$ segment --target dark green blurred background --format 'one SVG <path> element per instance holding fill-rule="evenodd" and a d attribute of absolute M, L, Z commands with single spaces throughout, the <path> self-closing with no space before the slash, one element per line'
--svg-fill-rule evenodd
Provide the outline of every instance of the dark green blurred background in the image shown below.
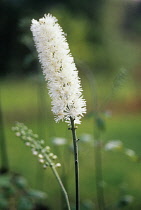
<path fill-rule="evenodd" d="M 31 43 L 31 34 L 30 29 L 31 19 L 39 19 L 46 13 L 51 13 L 58 18 L 60 24 L 67 35 L 67 38 L 73 55 L 76 60 L 85 62 L 94 72 L 101 73 L 105 75 L 118 70 L 121 67 L 128 68 L 131 72 L 135 72 L 138 74 L 140 67 L 141 19 L 141 2 L 136 0 L 125 0 L 127 1 L 119 0 L 67 0 L 39 0 L 1 0 L 0 4 L 1 28 L 0 26 L 1 42 L 1 49 L 0 53 L 1 59 L 1 70 L 0 72 L 1 76 L 26 75 L 37 72 L 36 64 L 31 54 L 33 43 Z"/>

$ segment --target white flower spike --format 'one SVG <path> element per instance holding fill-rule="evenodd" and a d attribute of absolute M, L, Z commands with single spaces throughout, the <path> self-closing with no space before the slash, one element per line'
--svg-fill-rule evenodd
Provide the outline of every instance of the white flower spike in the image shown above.
<path fill-rule="evenodd" d="M 57 22 L 57 19 L 50 14 L 48 14 L 42 18 L 37 21 L 33 19 L 32 22 L 31 29 L 38 54 L 39 60 L 41 64 L 45 78 L 48 84 L 49 94 L 52 100 L 52 112 L 54 113 L 56 122 L 63 120 L 69 124 L 70 124 L 70 116 L 74 119 L 75 124 L 80 124 L 80 120 L 84 113 L 86 113 L 86 103 L 82 96 L 82 89 L 80 84 L 80 80 L 78 76 L 78 72 L 75 65 L 74 60 L 70 52 L 69 46 L 66 40 L 65 34 L 60 26 Z"/>

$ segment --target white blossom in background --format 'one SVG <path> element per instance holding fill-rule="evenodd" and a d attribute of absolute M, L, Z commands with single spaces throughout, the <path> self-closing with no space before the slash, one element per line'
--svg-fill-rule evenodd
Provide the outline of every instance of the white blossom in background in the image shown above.
<path fill-rule="evenodd" d="M 80 120 L 84 113 L 86 113 L 86 103 L 82 96 L 82 89 L 80 84 L 80 80 L 78 76 L 78 72 L 75 65 L 74 60 L 70 52 L 69 46 L 66 40 L 65 34 L 60 26 L 57 22 L 58 20 L 50 14 L 46 15 L 38 21 L 33 19 L 32 22 L 31 29 L 38 54 L 39 60 L 41 64 L 45 78 L 48 84 L 49 94 L 52 100 L 52 110 L 55 116 L 56 122 L 63 120 L 69 124 L 70 124 L 70 116 L 74 119 L 75 124 L 80 124 Z"/>
<path fill-rule="evenodd" d="M 123 147 L 123 143 L 119 140 L 112 140 L 114 141 L 109 141 L 105 146 L 105 150 L 117 150 L 122 148 Z"/>
<path fill-rule="evenodd" d="M 125 195 L 124 197 L 124 201 L 126 201 L 128 203 L 132 203 L 134 201 L 134 197 L 131 195 Z"/>
<path fill-rule="evenodd" d="M 131 157 L 135 156 L 135 151 L 131 149 L 125 149 L 125 154 Z"/>
<path fill-rule="evenodd" d="M 52 141 L 53 144 L 57 146 L 61 145 L 59 146 L 64 145 L 68 142 L 67 141 L 65 138 L 58 137 L 54 137 Z"/>
<path fill-rule="evenodd" d="M 139 160 L 138 159 L 137 155 L 134 150 L 126 148 L 125 150 L 125 154 L 130 158 L 135 161 Z"/>
<path fill-rule="evenodd" d="M 81 142 L 90 143 L 88 142 L 93 142 L 94 140 L 92 135 L 90 134 L 84 133 L 80 136 Z"/>

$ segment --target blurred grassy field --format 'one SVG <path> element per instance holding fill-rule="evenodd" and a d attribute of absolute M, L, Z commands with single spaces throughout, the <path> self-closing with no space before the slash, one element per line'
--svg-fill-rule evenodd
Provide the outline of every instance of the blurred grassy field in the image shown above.
<path fill-rule="evenodd" d="M 45 139 L 47 145 L 51 146 L 53 152 L 57 154 L 59 158 L 58 161 L 62 163 L 62 168 L 58 169 L 67 187 L 71 201 L 74 202 L 74 186 L 73 163 L 73 155 L 71 149 L 71 134 L 68 130 L 67 125 L 61 122 L 56 124 L 51 113 L 50 100 L 48 96 L 45 83 L 35 77 L 35 78 L 11 81 L 1 81 L 1 98 L 3 114 L 5 134 L 7 142 L 8 151 L 10 166 L 12 171 L 15 171 L 25 176 L 28 180 L 30 186 L 47 192 L 48 196 L 48 202 L 54 209 L 61 204 L 60 200 L 61 196 L 60 191 L 55 179 L 52 175 L 50 169 L 43 170 L 36 160 L 31 154 L 30 150 L 15 136 L 11 129 L 15 121 L 23 122 L 31 128 L 43 138 Z M 107 117 L 103 114 L 106 124 L 106 130 L 102 135 L 102 139 L 104 143 L 110 140 L 121 140 L 123 143 L 125 148 L 133 149 L 139 155 L 141 155 L 141 134 L 140 130 L 141 120 L 141 113 L 138 106 L 136 111 L 133 107 L 128 106 L 130 101 L 136 102 L 136 90 L 133 81 L 129 80 L 116 94 L 105 108 L 112 115 Z M 105 198 L 107 206 L 116 203 L 123 194 L 134 195 L 134 202 L 124 209 L 141 209 L 140 194 L 141 166 L 140 162 L 131 161 L 122 151 L 116 152 L 109 152 L 103 151 L 103 169 Z M 79 141 L 80 167 L 81 201 L 89 201 L 96 203 L 94 152 L 93 139 L 91 142 L 86 143 Z M 99 78 L 97 82 L 97 92 L 100 103 L 104 103 L 111 90 L 110 88 L 111 84 L 105 79 L 101 79 Z M 79 138 L 84 132 L 93 135 L 95 126 L 93 123 L 93 118 L 86 115 L 82 120 L 82 124 L 78 126 L 77 134 Z M 90 90 L 89 83 L 83 74 L 82 77 L 82 83 L 84 90 L 84 96 L 87 102 L 88 113 L 92 111 L 92 94 Z M 68 143 L 64 146 L 57 147 L 52 144 L 52 137 L 64 137 L 67 139 Z"/>

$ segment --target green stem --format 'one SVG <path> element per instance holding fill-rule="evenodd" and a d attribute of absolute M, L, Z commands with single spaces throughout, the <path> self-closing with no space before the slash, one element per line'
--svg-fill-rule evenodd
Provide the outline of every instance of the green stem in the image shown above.
<path fill-rule="evenodd" d="M 103 183 L 102 183 L 103 181 L 102 166 L 101 148 L 101 144 L 100 146 L 101 142 L 99 141 L 97 141 L 97 145 L 95 151 L 95 158 L 96 174 L 96 183 L 97 193 L 97 197 L 99 208 L 99 210 L 103 210 L 105 209 L 104 198 L 103 185 L 102 187 Z"/>
<path fill-rule="evenodd" d="M 104 210 L 105 208 L 104 190 L 103 187 L 103 178 L 102 161 L 102 153 L 101 149 L 102 143 L 100 139 L 100 131 L 98 130 L 99 131 L 95 131 L 95 137 L 97 140 L 97 141 L 94 148 L 95 150 L 94 155 L 95 153 L 95 167 L 96 171 L 95 169 L 96 177 L 96 187 L 97 195 L 97 199 L 99 210 Z"/>
<path fill-rule="evenodd" d="M 52 163 L 49 157 L 46 155 L 46 158 L 48 162 L 50 165 L 51 169 L 53 172 L 61 188 L 65 198 L 68 210 L 71 210 L 69 200 L 68 195 L 63 184 L 57 171 L 55 167 Z"/>
<path fill-rule="evenodd" d="M 80 204 L 79 191 L 79 167 L 78 152 L 77 138 L 76 135 L 76 129 L 74 125 L 74 120 L 71 116 L 70 118 L 71 124 L 71 128 L 73 140 L 74 154 L 75 170 L 75 179 L 76 195 L 76 210 L 79 210 L 80 209 L 80 205 L 79 202 Z"/>
<path fill-rule="evenodd" d="M 68 195 L 61 180 L 59 175 L 56 170 L 54 166 L 51 167 L 51 168 L 60 186 L 64 195 L 68 209 L 69 210 L 71 210 L 69 201 L 68 196 Z"/>

